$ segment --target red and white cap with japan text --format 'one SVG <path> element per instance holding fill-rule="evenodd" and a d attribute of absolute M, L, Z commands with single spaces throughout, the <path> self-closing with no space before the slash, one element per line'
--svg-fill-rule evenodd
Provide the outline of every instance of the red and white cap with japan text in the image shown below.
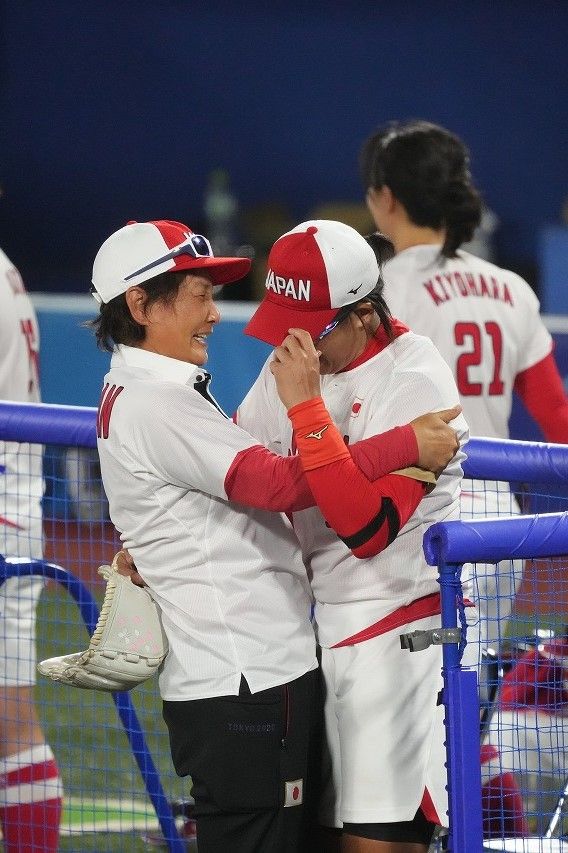
<path fill-rule="evenodd" d="M 375 288 L 379 280 L 379 269 L 375 253 L 364 237 L 351 227 L 341 222 L 329 220 L 310 220 L 302 223 L 278 239 L 269 253 L 265 296 L 245 329 L 245 333 L 275 346 L 280 345 L 288 333 L 289 328 L 300 328 L 309 332 L 315 340 L 344 306 L 358 302 Z"/>

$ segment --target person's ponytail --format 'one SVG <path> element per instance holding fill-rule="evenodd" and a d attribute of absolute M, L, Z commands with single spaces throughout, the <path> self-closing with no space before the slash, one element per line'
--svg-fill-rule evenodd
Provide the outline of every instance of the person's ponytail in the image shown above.
<path fill-rule="evenodd" d="M 474 232 L 480 221 L 482 205 L 480 196 L 476 189 L 464 177 L 449 182 L 445 190 L 442 203 L 443 219 L 446 235 L 441 252 L 446 257 L 454 257 L 458 248 L 464 243 L 471 240 Z"/>
<path fill-rule="evenodd" d="M 360 167 L 365 189 L 373 188 L 379 191 L 385 184 L 404 207 L 411 222 L 418 226 L 447 231 L 441 251 L 445 257 L 453 257 L 461 244 L 470 240 L 481 218 L 481 199 L 471 180 L 468 151 L 461 139 L 444 128 L 425 121 L 412 121 L 404 124 L 393 122 L 378 131 L 363 144 L 360 156 Z"/>

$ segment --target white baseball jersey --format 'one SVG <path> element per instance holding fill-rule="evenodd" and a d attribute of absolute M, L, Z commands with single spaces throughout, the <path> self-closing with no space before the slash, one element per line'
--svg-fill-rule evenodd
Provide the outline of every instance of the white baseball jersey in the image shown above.
<path fill-rule="evenodd" d="M 43 539 L 41 502 L 43 493 L 42 462 L 42 446 L 24 443 L 0 441 L 0 552 L 3 556 L 27 559 L 41 559 L 43 555 Z M 0 249 L 0 399 L 28 403 L 39 402 L 39 330 L 34 309 L 19 272 Z M 33 686 L 36 678 L 35 616 L 37 601 L 45 582 L 38 578 L 21 578 L 12 577 L 0 585 L 0 686 Z"/>
<path fill-rule="evenodd" d="M 322 651 L 322 668 L 326 685 L 325 724 L 331 765 L 326 772 L 320 819 L 324 825 L 340 827 L 343 822 L 386 822 L 411 820 L 427 791 L 442 821 L 447 807 L 443 744 L 444 730 L 441 709 L 436 707 L 436 697 L 441 685 L 441 655 L 440 648 L 414 655 L 400 648 L 399 633 L 439 625 L 439 615 L 421 620 L 411 616 L 361 643 L 333 648 L 402 608 L 425 601 L 438 591 L 437 569 L 427 566 L 422 549 L 423 533 L 432 522 L 457 518 L 463 453 L 459 452 L 394 540 L 384 551 L 369 559 L 358 559 L 326 524 L 317 508 L 296 512 L 292 518 L 309 571 L 316 600 L 315 614 Z M 349 443 L 383 432 L 428 411 L 452 407 L 459 397 L 449 368 L 428 339 L 406 331 L 375 355 L 343 373 L 322 377 L 322 395 L 330 414 Z M 269 360 L 238 411 L 238 422 L 277 452 L 287 455 L 295 452 L 289 419 L 277 396 Z M 461 443 L 468 439 L 467 427 L 462 416 L 455 421 Z"/>
<path fill-rule="evenodd" d="M 289 681 L 316 667 L 315 640 L 310 620 L 311 593 L 296 538 L 282 515 L 228 503 L 224 480 L 237 454 L 259 443 L 228 419 L 207 393 L 208 375 L 202 368 L 137 348 L 121 346 L 114 352 L 99 407 L 98 442 L 102 476 L 109 502 L 111 518 L 161 610 L 170 650 L 159 678 L 162 697 L 166 700 L 184 700 L 238 694 L 242 673 L 254 693 Z M 270 482 L 258 486 L 270 491 Z"/>
<path fill-rule="evenodd" d="M 35 312 L 19 273 L 4 253 L 0 251 L 0 399 L 19 402 L 39 402 L 39 331 Z M 9 556 L 42 558 L 42 545 L 41 499 L 43 491 L 41 447 L 13 442 L 0 442 L 0 553 Z"/>
<path fill-rule="evenodd" d="M 316 615 L 319 643 L 328 647 L 364 629 L 399 608 L 438 591 L 437 569 L 427 566 L 422 549 L 423 533 L 433 522 L 457 518 L 464 453 L 459 452 L 441 476 L 434 490 L 423 499 L 415 512 L 390 546 L 374 558 L 358 559 L 326 524 L 318 508 L 293 513 L 293 525 L 301 544 L 316 601 Z M 407 332 L 359 366 L 338 374 L 322 377 L 322 395 L 332 418 L 349 443 L 380 433 L 429 411 L 441 410 L 456 405 L 458 394 L 451 372 L 429 339 Z M 291 426 L 285 409 L 279 401 L 268 359 L 260 375 L 238 410 L 238 422 L 267 446 L 283 455 L 294 454 Z M 465 421 L 462 416 L 455 422 L 461 443 L 469 438 Z"/>
<path fill-rule="evenodd" d="M 385 281 L 384 297 L 392 313 L 417 332 L 430 337 L 449 365 L 455 377 L 463 410 L 471 435 L 502 438 L 509 437 L 508 421 L 511 413 L 513 388 L 516 376 L 541 361 L 552 351 L 552 338 L 540 318 L 538 300 L 528 284 L 519 276 L 464 251 L 458 251 L 456 258 L 443 259 L 439 245 L 418 245 L 402 251 L 386 264 L 383 273 Z M 494 642 L 498 624 L 504 625 L 509 614 L 522 576 L 522 564 L 506 561 L 498 566 L 477 564 L 474 596 L 482 617 L 478 625 L 480 647 Z M 463 480 L 460 517 L 465 519 L 514 514 L 519 510 L 507 484 L 494 481 Z M 470 639 L 475 643 L 475 632 L 472 628 Z"/>
<path fill-rule="evenodd" d="M 417 333 L 431 338 L 449 365 L 456 379 L 461 402 L 471 435 L 506 438 L 511 411 L 513 386 L 517 374 L 535 365 L 552 351 L 552 338 L 540 318 L 538 300 L 528 284 L 516 274 L 462 251 L 449 260 L 440 257 L 440 245 L 419 245 L 403 250 L 386 264 L 383 273 L 385 282 L 384 297 L 391 312 Z"/>

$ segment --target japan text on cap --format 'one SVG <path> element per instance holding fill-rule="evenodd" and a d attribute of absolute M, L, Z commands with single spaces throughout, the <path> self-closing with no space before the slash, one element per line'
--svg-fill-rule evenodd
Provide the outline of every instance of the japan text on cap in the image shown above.
<path fill-rule="evenodd" d="M 245 329 L 245 333 L 275 346 L 281 345 L 290 328 L 300 328 L 309 332 L 316 339 L 342 307 L 358 302 L 377 286 L 379 279 L 379 268 L 375 253 L 367 241 L 353 228 L 343 223 L 330 220 L 313 220 L 302 223 L 278 239 L 270 250 L 264 298 Z"/>

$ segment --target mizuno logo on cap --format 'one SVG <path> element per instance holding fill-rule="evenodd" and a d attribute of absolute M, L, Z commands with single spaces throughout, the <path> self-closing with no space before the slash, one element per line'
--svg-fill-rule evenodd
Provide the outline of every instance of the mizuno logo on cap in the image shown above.
<path fill-rule="evenodd" d="M 286 278 L 281 276 L 275 275 L 274 271 L 270 269 L 266 279 L 265 286 L 267 290 L 271 290 L 277 294 L 286 296 L 296 300 L 310 301 L 311 280 L 296 280 L 292 278 Z"/>
<path fill-rule="evenodd" d="M 360 285 L 349 290 L 348 293 L 356 295 L 363 285 L 362 282 Z"/>

